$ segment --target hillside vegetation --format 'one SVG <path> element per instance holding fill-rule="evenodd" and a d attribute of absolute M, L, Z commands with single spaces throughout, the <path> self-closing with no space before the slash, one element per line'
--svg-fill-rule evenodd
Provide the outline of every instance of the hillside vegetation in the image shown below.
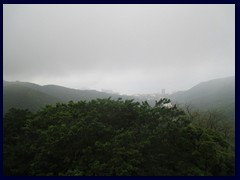
<path fill-rule="evenodd" d="M 222 113 L 227 117 L 233 120 L 235 120 L 235 77 L 226 77 L 228 78 L 223 78 L 212 80 L 205 82 L 203 82 L 186 91 L 178 92 L 174 94 L 169 97 L 173 102 L 184 105 L 191 105 L 194 109 L 199 110 L 205 111 L 210 110 L 217 110 Z"/>
<path fill-rule="evenodd" d="M 3 109 L 4 115 L 10 108 L 27 109 L 33 112 L 40 109 L 46 105 L 53 105 L 59 102 L 64 102 L 66 103 L 70 101 L 90 100 L 98 98 L 108 98 L 110 97 L 114 99 L 118 99 L 120 97 L 124 99 L 131 99 L 131 96 L 120 95 L 101 92 L 94 90 L 81 90 L 73 89 L 55 85 L 49 85 L 41 86 L 33 83 L 25 82 L 18 82 L 20 81 L 13 82 L 3 81 Z"/>
<path fill-rule="evenodd" d="M 62 100 L 44 93 L 34 89 L 24 86 L 13 83 L 6 85 L 3 86 L 3 111 L 4 115 L 10 108 L 29 109 L 31 111 L 36 111 L 48 104 L 54 104 L 58 102 L 63 102 Z"/>
<path fill-rule="evenodd" d="M 80 90 L 63 87 L 62 86 L 50 85 L 41 86 L 36 84 L 25 82 L 12 82 L 4 81 L 3 84 L 4 85 L 3 90 L 3 109 L 5 114 L 11 107 L 22 109 L 26 108 L 32 111 L 38 110 L 42 107 L 49 104 L 54 104 L 58 102 L 63 102 L 74 101 L 87 100 L 87 101 L 98 98 L 106 98 L 110 97 L 116 100 L 119 98 L 126 99 L 133 99 L 136 101 L 141 102 L 147 100 L 150 105 L 154 106 L 156 100 L 158 100 L 161 98 L 169 98 L 174 103 L 184 106 L 189 105 L 196 110 L 204 111 L 211 110 L 216 110 L 223 114 L 227 118 L 233 121 L 235 120 L 235 77 L 230 77 L 226 78 L 217 79 L 201 83 L 186 91 L 178 92 L 170 95 L 158 96 L 148 99 L 147 97 L 149 96 L 130 96 L 101 92 L 93 90 Z"/>
<path fill-rule="evenodd" d="M 234 127 L 217 114 L 208 114 L 186 113 L 177 107 L 168 108 L 163 105 L 170 102 L 165 98 L 155 103 L 153 107 L 146 102 L 141 103 L 130 100 L 95 99 L 88 102 L 84 101 L 64 103 L 59 103 L 53 106 L 48 105 L 35 113 L 25 110 L 11 109 L 4 117 L 4 175 L 32 175 L 36 176 L 40 175 L 85 176 L 104 176 L 141 175 L 145 176 L 184 175 L 235 175 L 234 134 Z"/>

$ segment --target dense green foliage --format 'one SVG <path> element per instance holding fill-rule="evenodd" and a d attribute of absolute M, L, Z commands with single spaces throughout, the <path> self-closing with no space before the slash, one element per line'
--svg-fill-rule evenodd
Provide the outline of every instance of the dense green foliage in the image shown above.
<path fill-rule="evenodd" d="M 81 101 L 74 103 L 50 105 L 35 113 L 24 110 L 11 109 L 4 117 L 4 175 L 61 175 L 65 176 L 98 175 L 161 175 L 234 175 L 235 170 L 233 138 L 231 133 L 221 131 L 222 124 L 218 122 L 216 126 L 208 126 L 208 121 L 205 117 L 194 114 L 189 114 L 176 107 L 171 108 L 167 108 L 163 105 L 170 101 L 166 99 L 160 99 L 153 108 L 146 102 L 139 103 L 132 100 L 124 100 L 98 99 L 87 102 Z M 224 129 L 227 131 L 231 129 Z"/>

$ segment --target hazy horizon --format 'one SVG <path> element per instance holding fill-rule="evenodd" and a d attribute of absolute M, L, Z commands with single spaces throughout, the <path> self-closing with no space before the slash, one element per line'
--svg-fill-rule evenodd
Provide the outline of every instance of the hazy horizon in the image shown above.
<path fill-rule="evenodd" d="M 78 89 L 110 90 L 124 94 L 147 94 L 161 92 L 162 88 L 166 89 L 166 94 L 175 91 L 187 90 L 201 82 L 224 77 L 235 76 L 235 5 L 224 4 L 219 5 L 118 5 L 9 5 L 3 4 L 3 79 L 9 81 L 17 81 L 30 82 L 42 85 L 53 84 Z"/>
<path fill-rule="evenodd" d="M 120 92 L 114 91 L 111 89 L 99 89 L 101 90 L 86 88 L 76 88 L 64 86 L 61 87 L 63 87 L 72 89 L 81 90 L 96 90 L 101 92 L 116 93 L 120 94 L 121 95 L 130 95 L 147 94 L 155 94 L 159 93 L 161 94 L 162 89 L 159 90 L 160 91 L 149 93 L 139 93 L 125 94 Z M 163 90 L 164 89 L 166 94 L 171 94 L 181 91 L 185 91 L 191 89 L 192 87 L 188 88 L 190 89 L 179 90 L 178 90 L 172 92 L 168 92 L 164 87 Z M 18 80 L 10 81 L 3 79 L 3 81 L 12 82 L 18 82 L 38 84 L 37 83 L 25 81 Z M 61 86 L 62 85 L 56 84 L 39 84 L 38 85 L 42 86 L 51 85 Z M 206 82 L 213 80 L 217 80 L 215 79 L 210 79 L 206 81 L 199 82 L 193 86 L 193 87 L 197 85 L 201 83 Z M 218 78 L 216 79 L 229 78 L 234 77 L 235 79 L 235 76 L 228 76 L 226 77 Z"/>

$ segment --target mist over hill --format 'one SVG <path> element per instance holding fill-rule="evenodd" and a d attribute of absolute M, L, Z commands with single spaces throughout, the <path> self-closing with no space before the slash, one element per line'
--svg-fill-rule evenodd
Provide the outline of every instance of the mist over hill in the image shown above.
<path fill-rule="evenodd" d="M 188 90 L 179 92 L 173 94 L 169 97 L 172 101 L 173 102 L 182 105 L 190 105 L 193 109 L 206 111 L 209 110 L 218 110 L 222 112 L 228 116 L 231 116 L 232 120 L 235 116 L 235 77 L 228 77 L 224 78 L 216 79 L 200 83 Z"/>
<path fill-rule="evenodd" d="M 6 113 L 10 108 L 15 107 L 13 108 L 27 109 L 35 111 L 44 106 L 50 104 L 61 103 L 71 101 L 89 100 L 99 98 L 107 98 L 111 97 L 113 99 L 121 98 L 126 99 L 131 99 L 131 96 L 112 94 L 98 91 L 94 90 L 81 90 L 73 89 L 55 85 L 48 85 L 42 86 L 33 83 L 16 81 L 16 82 L 3 81 L 3 112 Z"/>
<path fill-rule="evenodd" d="M 83 100 L 90 100 L 98 98 L 109 98 L 116 99 L 120 98 L 125 99 L 133 99 L 136 101 L 144 101 L 148 100 L 149 104 L 154 104 L 155 101 L 164 98 L 169 98 L 173 103 L 181 106 L 190 105 L 193 109 L 198 110 L 206 111 L 207 110 L 218 110 L 222 112 L 232 119 L 234 119 L 235 115 L 235 77 L 227 77 L 225 78 L 216 79 L 200 83 L 190 89 L 186 91 L 180 91 L 170 95 L 169 94 L 161 95 L 163 94 L 151 95 L 153 94 L 145 95 L 135 95 L 131 96 L 102 92 L 94 90 L 83 90 L 73 89 L 55 85 L 47 85 L 41 86 L 33 83 L 16 81 L 17 82 L 13 82 L 3 81 L 3 102 L 4 114 L 12 107 L 24 109 L 28 109 L 34 111 L 48 104 L 54 104 L 58 102 L 78 101 Z"/>
<path fill-rule="evenodd" d="M 5 113 L 11 108 L 28 109 L 32 111 L 35 111 L 44 106 L 48 104 L 54 104 L 58 102 L 62 102 L 62 100 L 55 97 L 42 92 L 35 87 L 39 86 L 33 84 L 34 88 L 29 87 L 30 83 L 10 82 L 4 81 L 3 86 L 3 113 Z"/>

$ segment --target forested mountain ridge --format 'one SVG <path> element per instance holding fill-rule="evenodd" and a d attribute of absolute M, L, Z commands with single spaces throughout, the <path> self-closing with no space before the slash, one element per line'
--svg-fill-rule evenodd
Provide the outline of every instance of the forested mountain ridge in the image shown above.
<path fill-rule="evenodd" d="M 56 85 L 47 85 L 41 86 L 37 84 L 26 82 L 22 82 L 18 81 L 14 82 L 10 82 L 4 81 L 4 86 L 7 86 L 11 84 L 27 87 L 32 89 L 49 95 L 67 102 L 70 101 L 88 100 L 98 98 L 107 98 L 110 96 L 117 96 L 112 94 L 111 94 L 94 90 L 82 90 L 74 89 Z"/>
<path fill-rule="evenodd" d="M 186 91 L 179 92 L 172 94 L 169 98 L 174 102 L 178 104 L 186 105 L 190 105 L 191 106 L 195 109 L 204 110 L 202 111 L 211 110 L 218 110 L 222 112 L 232 119 L 234 119 L 235 115 L 235 77 L 226 77 L 228 78 L 224 78 L 216 79 L 200 83 L 197 85 Z"/>
<path fill-rule="evenodd" d="M 16 81 L 17 82 L 13 82 L 3 81 L 3 112 L 6 113 L 9 109 L 13 107 L 13 108 L 28 109 L 32 111 L 35 111 L 46 105 L 51 104 L 55 104 L 58 102 L 79 101 L 82 100 L 90 100 L 98 98 L 105 98 L 112 97 L 113 99 L 117 99 L 120 97 L 126 99 L 132 99 L 128 96 L 123 96 L 101 92 L 94 90 L 81 90 L 73 89 L 55 85 L 49 85 L 41 86 L 33 83 Z"/>
<path fill-rule="evenodd" d="M 32 110 L 36 110 L 45 105 L 50 104 L 54 104 L 58 102 L 78 101 L 83 100 L 90 100 L 98 98 L 106 98 L 111 97 L 112 99 L 116 99 L 120 98 L 125 99 L 134 99 L 139 102 L 147 100 L 145 96 L 131 96 L 108 93 L 94 90 L 83 90 L 73 89 L 55 85 L 49 85 L 41 86 L 33 83 L 23 82 L 13 82 L 3 81 L 3 95 L 4 101 L 3 105 L 4 109 L 4 114 L 10 107 L 21 108 L 26 108 Z M 173 94 L 154 97 L 148 100 L 149 104 L 154 105 L 155 101 L 165 97 L 170 99 L 174 103 L 182 105 L 190 105 L 196 110 L 206 111 L 207 110 L 216 110 L 220 111 L 228 117 L 234 120 L 235 116 L 235 77 L 229 77 L 225 78 L 216 79 L 200 83 L 197 85 L 186 91 L 178 92 Z M 24 99 L 26 103 L 22 100 Z"/>
<path fill-rule="evenodd" d="M 14 108 L 24 109 L 28 109 L 31 111 L 35 111 L 42 107 L 43 107 L 48 104 L 54 104 L 58 102 L 63 102 L 62 100 L 44 93 L 42 92 L 29 87 L 13 83 L 4 83 L 3 90 L 3 113 L 5 113 L 11 108 L 16 107 Z"/>
<path fill-rule="evenodd" d="M 200 83 L 197 85 L 186 91 L 177 92 L 171 95 L 171 98 L 177 101 L 179 101 L 189 103 L 195 102 L 194 104 L 198 104 L 196 103 L 197 102 L 201 99 L 207 102 L 203 103 L 205 104 L 198 103 L 200 105 L 197 107 L 205 108 L 209 108 L 209 106 L 212 106 L 206 101 L 210 99 L 209 98 L 215 102 L 215 101 L 219 99 L 221 100 L 225 99 L 225 98 L 230 100 L 228 101 L 234 101 L 235 99 L 235 77 L 227 77 L 229 78 L 224 78 L 212 80 Z"/>

